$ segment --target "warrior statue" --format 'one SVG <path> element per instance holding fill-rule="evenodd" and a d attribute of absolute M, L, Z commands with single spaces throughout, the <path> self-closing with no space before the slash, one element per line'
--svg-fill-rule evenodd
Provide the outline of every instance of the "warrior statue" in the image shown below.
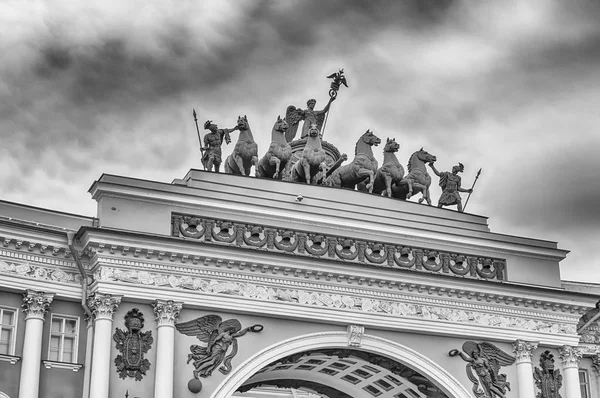
<path fill-rule="evenodd" d="M 310 129 L 312 124 L 316 124 L 319 131 L 322 129 L 325 116 L 329 110 L 331 104 L 337 97 L 331 97 L 323 110 L 315 110 L 316 100 L 314 99 L 307 100 L 307 109 L 303 110 L 291 105 L 286 109 L 286 115 L 285 119 L 288 121 L 289 127 L 286 133 L 286 139 L 288 143 L 294 140 L 298 127 L 299 121 L 304 120 L 304 123 L 302 128 L 301 139 L 307 138 Z"/>
<path fill-rule="evenodd" d="M 429 164 L 433 171 L 440 179 L 439 184 L 442 189 L 442 193 L 438 202 L 438 208 L 445 206 L 457 205 L 458 211 L 463 213 L 462 201 L 459 192 L 472 193 L 472 189 L 465 189 L 461 187 L 461 177 L 457 174 L 460 172 L 464 172 L 464 165 L 460 163 L 452 168 L 452 172 L 439 172 L 434 165 L 432 161 Z"/>
<path fill-rule="evenodd" d="M 231 143 L 230 133 L 231 133 L 238 129 L 237 125 L 230 129 L 219 129 L 210 119 L 204 123 L 204 129 L 211 131 L 204 136 L 204 146 L 203 150 L 202 163 L 205 169 L 211 172 L 214 166 L 216 172 L 219 172 L 220 166 L 222 162 L 221 153 L 222 155 L 221 147 L 224 139 L 227 144 Z"/>

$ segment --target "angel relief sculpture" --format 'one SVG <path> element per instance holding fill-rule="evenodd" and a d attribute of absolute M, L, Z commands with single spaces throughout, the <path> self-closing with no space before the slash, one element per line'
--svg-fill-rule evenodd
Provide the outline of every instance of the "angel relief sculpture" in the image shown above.
<path fill-rule="evenodd" d="M 263 330 L 263 326 L 258 324 L 242 329 L 241 323 L 235 319 L 230 319 L 223 321 L 221 317 L 217 315 L 208 315 L 186 322 L 175 324 L 176 329 L 183 334 L 197 337 L 203 345 L 191 345 L 187 363 L 193 360 L 193 364 L 195 369 L 193 373 L 195 378 L 210 376 L 215 369 L 224 363 L 219 369 L 221 373 L 227 374 L 232 370 L 231 362 L 232 358 L 237 354 L 238 346 L 236 338 L 244 335 L 249 331 L 256 333 Z"/>
<path fill-rule="evenodd" d="M 511 365 L 515 362 L 515 358 L 501 350 L 493 344 L 486 342 L 477 343 L 472 341 L 466 341 L 462 347 L 462 352 L 456 349 L 450 350 L 449 355 L 453 357 L 459 355 L 464 361 L 468 362 L 466 367 L 467 371 L 467 375 L 474 385 L 472 390 L 477 398 L 506 398 L 506 389 L 510 390 L 510 383 L 506 381 L 506 374 L 499 374 L 501 366 L 507 366 Z"/>

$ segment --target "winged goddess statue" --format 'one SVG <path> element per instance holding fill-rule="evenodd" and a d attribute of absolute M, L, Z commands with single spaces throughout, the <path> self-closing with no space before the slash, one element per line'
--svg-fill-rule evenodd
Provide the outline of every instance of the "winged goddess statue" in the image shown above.
<path fill-rule="evenodd" d="M 466 341 L 462 347 L 462 352 L 456 349 L 450 350 L 449 355 L 453 357 L 459 355 L 463 360 L 467 362 L 467 375 L 474 384 L 473 391 L 476 397 L 481 398 L 506 398 L 506 389 L 510 390 L 510 383 L 506 381 L 506 374 L 499 374 L 501 366 L 508 366 L 513 364 L 516 358 L 506 353 L 491 343 L 485 342 L 478 343 L 471 341 Z"/>
<path fill-rule="evenodd" d="M 222 374 L 227 374 L 232 370 L 231 361 L 233 357 L 237 354 L 238 346 L 236 338 L 244 335 L 249 331 L 256 333 L 263 330 L 263 326 L 258 324 L 242 329 L 241 323 L 236 319 L 230 319 L 223 321 L 221 317 L 217 315 L 207 315 L 190 321 L 181 323 L 175 324 L 176 329 L 183 334 L 197 337 L 203 345 L 191 345 L 187 363 L 193 360 L 193 364 L 195 369 L 193 373 L 195 378 L 210 376 L 215 369 L 223 363 L 219 370 Z M 229 354 L 228 353 L 230 346 L 233 346 Z"/>
<path fill-rule="evenodd" d="M 305 120 L 302 128 L 301 139 L 307 138 L 311 124 L 316 124 L 320 132 L 321 131 L 325 118 L 325 116 L 329 110 L 331 104 L 335 99 L 335 97 L 330 97 L 329 101 L 323 110 L 315 110 L 316 100 L 310 98 L 307 102 L 307 109 L 303 110 L 292 105 L 288 106 L 286 110 L 286 118 L 289 127 L 286 133 L 286 138 L 287 142 L 291 142 L 295 137 L 300 121 Z"/>

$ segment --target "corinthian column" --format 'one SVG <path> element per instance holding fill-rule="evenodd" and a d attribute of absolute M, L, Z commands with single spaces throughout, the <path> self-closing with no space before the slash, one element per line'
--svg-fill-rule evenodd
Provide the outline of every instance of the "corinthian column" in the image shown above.
<path fill-rule="evenodd" d="M 24 304 L 22 305 L 25 316 L 25 332 L 19 389 L 19 398 L 38 398 L 39 394 L 39 387 L 41 356 L 43 333 L 43 326 L 45 315 L 49 308 L 50 304 L 53 300 L 54 294 L 27 290 L 24 294 Z"/>
<path fill-rule="evenodd" d="M 157 348 L 154 398 L 173 398 L 173 393 L 174 355 L 174 333 L 175 329 L 174 324 L 182 308 L 182 303 L 162 300 L 157 300 L 152 304 L 156 317 L 157 325 Z"/>
<path fill-rule="evenodd" d="M 90 398 L 109 398 L 109 386 L 110 366 L 112 323 L 113 315 L 121 301 L 121 296 L 115 296 L 108 294 L 93 293 L 88 299 L 88 305 L 92 311 L 94 318 L 94 335 L 91 378 L 90 389 Z"/>
<path fill-rule="evenodd" d="M 564 381 L 566 396 L 565 398 L 581 398 L 580 386 L 578 368 L 579 370 L 579 363 L 582 357 L 582 354 L 578 348 L 570 346 L 563 346 L 559 349 L 559 353 L 563 367 Z"/>
<path fill-rule="evenodd" d="M 535 398 L 536 394 L 535 395 L 532 360 L 534 351 L 537 349 L 538 343 L 521 340 L 517 340 L 513 343 L 513 347 L 516 358 L 517 374 L 519 398 Z"/>

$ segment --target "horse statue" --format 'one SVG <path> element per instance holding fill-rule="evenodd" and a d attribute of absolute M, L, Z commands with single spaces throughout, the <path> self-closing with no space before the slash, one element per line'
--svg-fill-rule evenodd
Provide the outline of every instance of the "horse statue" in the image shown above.
<path fill-rule="evenodd" d="M 342 187 L 355 189 L 356 185 L 364 181 L 368 178 L 369 182 L 367 183 L 366 188 L 370 194 L 373 190 L 375 173 L 377 172 L 378 164 L 377 160 L 373 157 L 372 146 L 381 143 L 381 139 L 376 136 L 368 129 L 358 140 L 355 147 L 355 157 L 351 163 L 340 167 L 331 174 L 326 181 L 326 185 L 337 187 Z"/>
<path fill-rule="evenodd" d="M 327 168 L 326 161 L 327 156 L 325 150 L 322 148 L 320 132 L 316 123 L 312 123 L 308 131 L 307 140 L 300 159 L 295 163 L 291 171 L 291 181 L 296 182 L 305 182 L 311 185 L 313 177 L 320 171 L 324 172 Z"/>
<path fill-rule="evenodd" d="M 431 177 L 428 173 L 425 165 L 427 163 L 436 161 L 436 156 L 430 154 L 422 148 L 420 150 L 413 153 L 410 158 L 408 164 L 408 173 L 403 180 L 392 187 L 392 196 L 396 198 L 404 200 L 408 199 L 415 194 L 421 192 L 422 196 L 417 203 L 421 203 L 425 200 L 430 207 L 431 205 L 431 200 L 429 191 L 429 187 L 431 183 Z"/>
<path fill-rule="evenodd" d="M 405 171 L 403 167 L 397 158 L 395 153 L 399 150 L 400 146 L 394 139 L 388 139 L 384 148 L 384 160 L 382 166 L 376 172 L 372 193 L 384 196 L 392 197 L 392 186 L 400 183 L 403 181 L 408 184 L 412 184 L 410 180 L 403 179 Z M 366 191 L 366 184 L 364 181 L 357 185 L 357 189 L 361 191 Z"/>
<path fill-rule="evenodd" d="M 273 126 L 271 138 L 271 143 L 267 152 L 260 160 L 256 166 L 256 177 L 265 178 L 282 179 L 282 173 L 280 171 L 285 169 L 286 164 L 288 163 L 292 156 L 292 149 L 285 137 L 285 134 L 288 129 L 288 125 L 285 119 L 278 116 L 277 120 Z"/>
<path fill-rule="evenodd" d="M 246 116 L 242 117 L 238 116 L 237 126 L 239 130 L 239 136 L 232 154 L 227 157 L 225 163 L 224 168 L 226 173 L 238 175 L 250 175 L 250 168 L 258 162 L 258 147 L 254 139 Z"/>

